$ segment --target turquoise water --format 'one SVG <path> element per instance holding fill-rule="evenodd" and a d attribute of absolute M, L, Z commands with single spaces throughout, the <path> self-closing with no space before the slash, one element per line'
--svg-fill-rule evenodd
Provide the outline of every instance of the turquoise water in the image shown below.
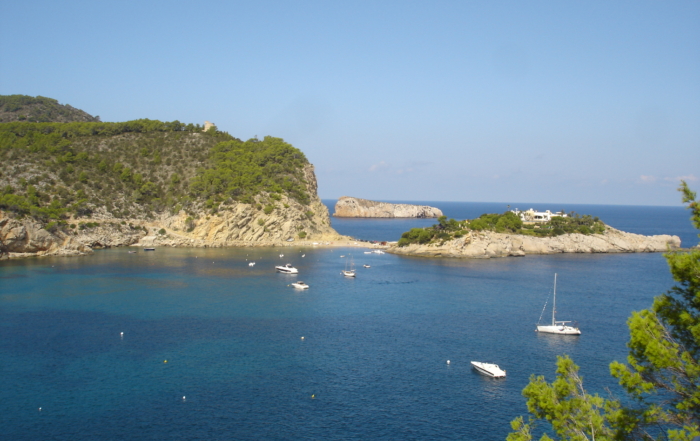
<path fill-rule="evenodd" d="M 32 259 L 0 263 L 0 420 L 3 439 L 28 440 L 292 439 L 505 439 L 511 419 L 527 411 L 520 393 L 532 373 L 553 377 L 556 355 L 567 353 L 575 359 L 590 391 L 616 390 L 608 372 L 608 363 L 625 358 L 629 312 L 649 306 L 654 296 L 673 286 L 661 254 L 530 256 L 519 258 L 482 260 L 424 259 L 362 253 L 362 249 L 161 249 L 129 255 L 125 249 L 100 250 L 90 257 Z M 577 320 L 584 334 L 579 337 L 539 335 L 532 331 L 552 288 L 554 272 L 558 273 L 558 318 Z M 508 371 L 508 378 L 496 381 L 477 374 L 470 368 L 469 360 L 496 362 Z M 358 267 L 358 278 L 349 280 L 339 274 L 351 252 Z M 301 270 L 298 277 L 274 273 L 274 266 L 289 261 Z M 293 279 L 308 282 L 310 290 L 296 291 L 288 285 Z M 384 234 L 393 234 L 397 224 L 388 224 Z M 678 218 L 687 221 L 687 212 L 681 211 Z"/>

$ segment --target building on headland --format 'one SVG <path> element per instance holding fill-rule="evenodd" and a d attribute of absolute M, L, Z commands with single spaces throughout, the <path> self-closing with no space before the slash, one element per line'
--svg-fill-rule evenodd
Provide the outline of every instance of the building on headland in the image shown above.
<path fill-rule="evenodd" d="M 511 211 L 520 217 L 523 222 L 548 222 L 554 217 L 567 217 L 567 214 L 562 211 L 553 213 L 549 210 L 542 212 L 535 211 L 534 209 L 530 209 L 525 211 L 521 211 L 517 209 Z"/>
<path fill-rule="evenodd" d="M 206 131 L 210 128 L 212 127 L 216 128 L 215 124 L 212 123 L 208 121 L 205 121 L 203 131 L 207 132 Z"/>

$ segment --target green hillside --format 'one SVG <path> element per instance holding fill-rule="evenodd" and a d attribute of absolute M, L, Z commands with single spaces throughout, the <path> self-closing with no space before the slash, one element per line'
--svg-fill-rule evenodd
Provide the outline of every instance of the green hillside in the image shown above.
<path fill-rule="evenodd" d="M 31 216 L 41 221 L 59 226 L 70 216 L 92 216 L 96 218 L 151 218 L 165 212 L 176 213 L 182 208 L 192 214 L 204 212 L 213 213 L 231 203 L 238 202 L 254 203 L 260 208 L 271 205 L 284 193 L 303 206 L 310 201 L 302 168 L 309 163 L 303 153 L 281 139 L 271 137 L 243 141 L 212 127 L 206 132 L 198 125 L 144 119 L 119 123 L 90 122 L 42 123 L 20 122 L 0 123 L 0 209 L 22 216 Z"/>
<path fill-rule="evenodd" d="M 69 105 L 60 105 L 57 100 L 40 96 L 34 97 L 23 95 L 0 95 L 0 122 L 12 122 L 16 121 L 37 122 L 100 122 L 99 116 L 94 117 L 83 111 L 75 108 Z"/>

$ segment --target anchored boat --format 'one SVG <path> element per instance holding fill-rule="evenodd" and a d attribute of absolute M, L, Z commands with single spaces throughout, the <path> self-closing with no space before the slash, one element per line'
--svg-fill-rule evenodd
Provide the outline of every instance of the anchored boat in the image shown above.
<path fill-rule="evenodd" d="M 497 364 L 487 363 L 475 361 L 471 361 L 472 366 L 481 374 L 495 378 L 504 378 L 506 375 L 506 371 L 501 369 Z"/>
<path fill-rule="evenodd" d="M 277 266 L 275 267 L 276 271 L 283 273 L 290 274 L 297 274 L 298 270 L 289 263 L 286 263 L 288 264 Z"/>
<path fill-rule="evenodd" d="M 555 272 L 554 283 L 553 303 L 552 310 L 552 320 L 551 325 L 539 325 L 539 321 L 537 327 L 536 332 L 550 333 L 564 335 L 580 335 L 581 333 L 578 327 L 566 325 L 567 323 L 571 323 L 571 321 L 556 321 L 555 317 L 556 311 L 556 283 L 557 275 Z M 543 310 L 543 314 L 546 307 L 546 301 Z"/>

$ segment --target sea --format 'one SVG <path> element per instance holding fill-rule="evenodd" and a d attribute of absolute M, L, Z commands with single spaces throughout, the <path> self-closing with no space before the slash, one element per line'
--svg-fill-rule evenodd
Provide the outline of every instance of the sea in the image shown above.
<path fill-rule="evenodd" d="M 557 356 L 568 355 L 578 364 L 587 390 L 605 395 L 620 391 L 609 371 L 609 362 L 626 359 L 627 320 L 632 312 L 649 307 L 655 297 L 674 286 L 662 253 L 614 254 L 568 254 L 489 259 L 436 259 L 365 253 L 364 241 L 396 241 L 404 230 L 434 224 L 435 219 L 332 219 L 333 228 L 358 240 L 358 247 L 181 248 L 129 253 L 127 248 L 100 250 L 87 257 L 44 257 L 0 262 L 0 440 L 504 440 L 510 430 L 510 420 L 528 413 L 521 392 L 533 374 L 553 381 Z M 465 219 L 518 207 L 592 214 L 617 229 L 642 234 L 672 234 L 680 236 L 685 247 L 699 243 L 684 207 L 416 202 L 440 208 L 450 218 Z M 577 321 L 581 336 L 544 335 L 533 332 L 538 320 L 551 321 L 551 300 L 555 272 L 557 276 L 557 319 Z M 507 378 L 494 379 L 476 373 L 469 361 L 494 362 L 507 371 Z M 274 266 L 289 262 L 299 269 L 299 275 L 276 274 Z M 339 275 L 350 260 L 358 267 L 356 279 Z M 303 279 L 311 288 L 301 291 L 290 286 Z M 335 201 L 324 201 L 331 210 Z"/>

